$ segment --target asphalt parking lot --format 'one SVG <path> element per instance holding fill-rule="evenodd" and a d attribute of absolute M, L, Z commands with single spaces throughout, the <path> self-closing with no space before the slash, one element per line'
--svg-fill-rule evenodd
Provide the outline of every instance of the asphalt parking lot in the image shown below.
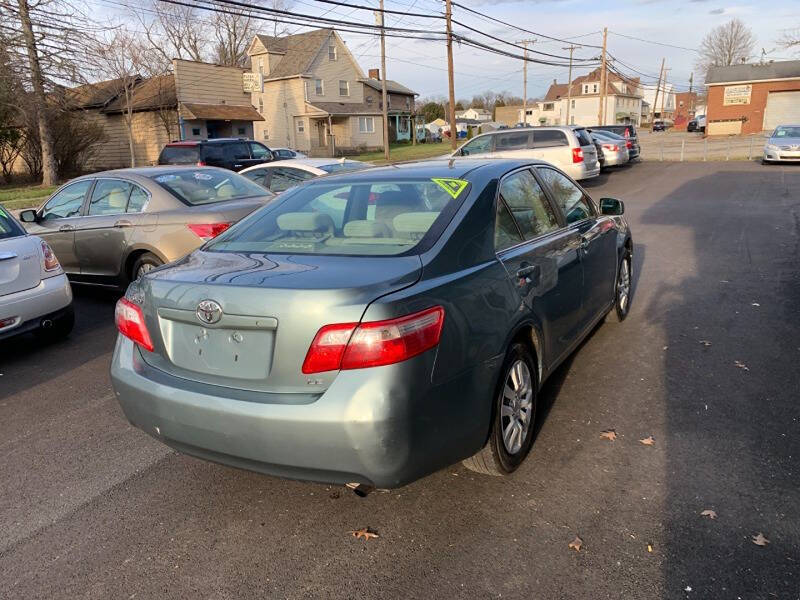
<path fill-rule="evenodd" d="M 405 488 L 359 498 L 342 488 L 279 480 L 178 455 L 127 424 L 112 395 L 107 371 L 114 340 L 114 294 L 76 290 L 77 327 L 69 340 L 41 349 L 28 338 L 5 343 L 0 352 L 0 598 L 341 598 L 800 598 L 800 468 L 800 367 L 800 169 L 743 162 L 639 163 L 589 184 L 591 195 L 623 198 L 634 235 L 634 293 L 631 316 L 622 324 L 602 324 L 544 386 L 538 438 L 528 459 L 511 478 L 480 477 L 457 464 Z M 381 537 L 357 541 L 348 532 L 368 526 Z M 584 541 L 579 553 L 567 546 L 578 535 Z M 599 436 L 608 428 L 617 431 L 615 442 Z M 751 541 L 759 532 L 770 541 L 763 547 Z M 652 435 L 652 447 L 638 442 Z"/>

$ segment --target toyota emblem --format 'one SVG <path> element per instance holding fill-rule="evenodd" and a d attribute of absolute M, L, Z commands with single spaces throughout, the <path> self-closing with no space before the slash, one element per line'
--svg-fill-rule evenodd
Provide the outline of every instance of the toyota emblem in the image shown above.
<path fill-rule="evenodd" d="M 196 317 L 202 322 L 206 324 L 212 324 L 216 323 L 221 319 L 222 313 L 222 307 L 215 301 L 207 299 L 199 303 L 196 309 Z"/>

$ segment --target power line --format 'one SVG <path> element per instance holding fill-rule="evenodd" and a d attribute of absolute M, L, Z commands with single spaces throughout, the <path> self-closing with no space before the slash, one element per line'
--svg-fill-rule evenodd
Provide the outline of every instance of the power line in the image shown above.
<path fill-rule="evenodd" d="M 609 30 L 609 33 L 621 37 L 642 42 L 667 47 L 679 49 L 697 53 L 700 52 L 695 48 L 691 48 L 650 40 L 640 38 L 623 34 Z"/>
<path fill-rule="evenodd" d="M 405 11 L 401 11 L 388 9 L 382 9 L 382 12 L 386 14 L 394 14 L 412 17 L 420 17 L 434 19 L 444 19 L 444 15 L 435 15 L 420 13 L 413 13 Z M 316 2 L 341 6 L 343 7 L 356 9 L 373 11 L 378 10 L 374 7 L 342 2 L 334 0 L 313 0 Z M 413 6 L 417 2 L 413 2 L 410 6 Z"/>

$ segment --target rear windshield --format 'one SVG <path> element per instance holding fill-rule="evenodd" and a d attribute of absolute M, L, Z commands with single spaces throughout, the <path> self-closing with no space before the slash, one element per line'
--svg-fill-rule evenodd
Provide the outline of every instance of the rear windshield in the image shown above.
<path fill-rule="evenodd" d="M 272 195 L 269 191 L 245 178 L 237 173 L 214 169 L 182 169 L 171 172 L 163 173 L 150 177 L 158 184 L 187 205 L 202 205 L 247 197 Z"/>
<path fill-rule="evenodd" d="M 25 231 L 19 226 L 5 210 L 1 205 L 0 208 L 0 239 L 3 239 L 22 236 L 25 235 Z"/>
<path fill-rule="evenodd" d="M 634 126 L 630 125 L 618 125 L 614 126 L 603 126 L 600 128 L 596 128 L 608 132 L 612 132 L 623 137 L 635 137 L 636 134 Z"/>
<path fill-rule="evenodd" d="M 319 165 L 318 168 L 327 172 L 328 173 L 332 173 L 348 171 L 362 170 L 370 166 L 369 164 L 358 161 L 345 161 L 344 163 L 338 162 L 325 165 Z"/>
<path fill-rule="evenodd" d="M 587 132 L 583 129 L 575 129 L 574 132 L 578 139 L 581 146 L 593 146 L 593 142 Z"/>
<path fill-rule="evenodd" d="M 159 164 L 195 164 L 201 160 L 201 148 L 198 144 L 197 146 L 165 146 L 162 150 L 159 159 Z"/>
<path fill-rule="evenodd" d="M 280 196 L 284 201 L 268 206 L 215 239 L 206 249 L 215 251 L 370 256 L 383 256 L 413 253 L 424 239 L 435 239 L 469 192 L 469 183 L 456 179 L 408 179 L 393 181 L 372 181 L 339 179 L 335 181 L 317 180 Z"/>

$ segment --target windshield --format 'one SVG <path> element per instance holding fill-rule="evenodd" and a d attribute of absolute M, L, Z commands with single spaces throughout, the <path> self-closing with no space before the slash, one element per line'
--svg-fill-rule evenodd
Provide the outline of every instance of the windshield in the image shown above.
<path fill-rule="evenodd" d="M 194 146 L 167 146 L 162 149 L 159 159 L 159 164 L 194 164 L 201 160 L 200 149 L 199 144 Z"/>
<path fill-rule="evenodd" d="M 393 181 L 340 180 L 336 181 L 318 180 L 280 196 L 283 201 L 267 207 L 215 239 L 206 249 L 212 251 L 370 256 L 398 255 L 414 250 L 431 230 L 438 230 L 436 223 L 447 223 L 468 191 L 468 182 L 456 179 L 405 179 Z"/>
<path fill-rule="evenodd" d="M 345 161 L 344 163 L 338 162 L 325 165 L 319 165 L 318 168 L 327 172 L 328 173 L 334 173 L 339 172 L 361 170 L 370 166 L 372 166 L 366 163 L 358 161 Z"/>
<path fill-rule="evenodd" d="M 772 135 L 772 137 L 781 138 L 800 138 L 800 127 L 786 126 L 781 126 L 776 128 L 776 129 Z"/>
<path fill-rule="evenodd" d="M 25 235 L 25 231 L 17 224 L 5 210 L 1 205 L 0 207 L 0 239 L 4 239 L 13 237 L 17 237 Z"/>
<path fill-rule="evenodd" d="M 213 169 L 182 169 L 171 172 L 163 173 L 150 177 L 158 184 L 187 205 L 201 205 L 255 196 L 272 195 L 269 191 L 240 175 L 229 171 Z"/>

